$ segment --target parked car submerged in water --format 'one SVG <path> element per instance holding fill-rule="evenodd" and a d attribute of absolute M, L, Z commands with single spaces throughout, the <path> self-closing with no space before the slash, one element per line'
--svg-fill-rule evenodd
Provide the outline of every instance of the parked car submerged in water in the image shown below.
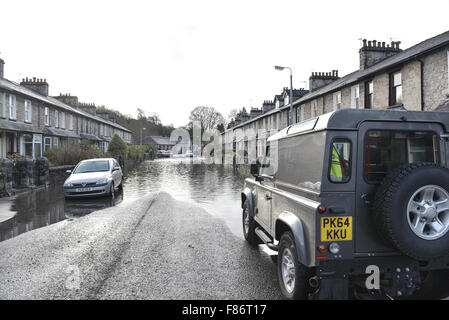
<path fill-rule="evenodd" d="M 64 183 L 64 195 L 69 198 L 76 197 L 107 196 L 106 195 L 114 196 L 114 189 L 122 187 L 122 180 L 123 176 L 121 168 L 117 161 L 112 158 L 102 158 L 98 159 L 82 160 L 73 171 L 69 171 L 71 174 Z"/>

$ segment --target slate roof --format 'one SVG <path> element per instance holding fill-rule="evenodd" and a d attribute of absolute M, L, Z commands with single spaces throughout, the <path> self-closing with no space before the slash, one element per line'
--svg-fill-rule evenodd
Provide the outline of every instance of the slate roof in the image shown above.
<path fill-rule="evenodd" d="M 36 127 L 32 124 L 25 123 L 2 119 L 0 119 L 0 127 L 4 130 L 18 131 L 34 133 L 43 133 L 41 132 L 43 131 Z"/>
<path fill-rule="evenodd" d="M 48 135 L 60 136 L 63 137 L 80 138 L 80 135 L 76 134 L 76 132 L 70 130 L 66 130 L 58 128 L 49 127 L 45 127 L 42 131 L 43 134 Z"/>
<path fill-rule="evenodd" d="M 100 117 L 93 115 L 81 110 L 70 106 L 64 103 L 53 97 L 40 95 L 40 94 L 19 84 L 4 78 L 0 78 L 0 87 L 13 92 L 21 94 L 40 101 L 50 105 L 56 106 L 62 109 L 72 113 L 92 119 L 114 127 L 121 130 L 131 133 L 131 131 L 115 123 L 106 120 Z"/>
<path fill-rule="evenodd" d="M 176 145 L 177 142 L 176 141 L 172 141 L 171 142 L 170 137 L 154 136 L 150 136 L 143 139 L 144 144 L 148 144 L 167 145 Z"/>
<path fill-rule="evenodd" d="M 295 101 L 293 105 L 296 105 L 301 103 L 318 97 L 324 94 L 334 91 L 351 84 L 358 82 L 363 79 L 385 70 L 413 59 L 428 52 L 449 44 L 449 31 L 448 31 L 429 39 L 398 53 L 366 69 L 353 72 L 321 88 L 307 94 L 300 99 Z"/>

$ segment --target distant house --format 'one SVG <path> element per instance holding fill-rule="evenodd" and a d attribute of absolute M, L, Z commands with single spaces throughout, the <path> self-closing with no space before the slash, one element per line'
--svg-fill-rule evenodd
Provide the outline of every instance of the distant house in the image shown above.
<path fill-rule="evenodd" d="M 172 150 L 173 146 L 175 146 L 177 142 L 178 141 L 171 141 L 169 137 L 155 136 L 149 136 L 145 138 L 144 138 L 142 142 L 145 145 L 154 145 L 159 150 Z"/>

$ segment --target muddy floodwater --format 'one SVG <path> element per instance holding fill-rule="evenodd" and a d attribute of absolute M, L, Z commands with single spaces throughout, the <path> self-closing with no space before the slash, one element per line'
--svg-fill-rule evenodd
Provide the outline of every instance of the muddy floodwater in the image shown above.
<path fill-rule="evenodd" d="M 124 180 L 123 190 L 117 191 L 114 198 L 110 197 L 65 200 L 62 190 L 62 185 L 58 185 L 17 195 L 14 199 L 0 199 L 0 241 L 14 237 L 25 232 L 67 219 L 76 219 L 92 212 L 112 206 L 119 206 L 151 192 L 165 191 L 171 194 L 176 199 L 197 204 L 213 215 L 224 220 L 232 232 L 242 238 L 241 223 L 240 194 L 244 179 L 233 171 L 230 166 L 194 164 L 188 157 L 179 159 L 161 159 L 153 161 L 146 161 L 136 169 L 128 173 Z"/>

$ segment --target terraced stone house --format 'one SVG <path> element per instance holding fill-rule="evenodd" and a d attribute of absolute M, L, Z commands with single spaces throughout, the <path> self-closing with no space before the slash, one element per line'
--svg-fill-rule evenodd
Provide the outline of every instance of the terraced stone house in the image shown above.
<path fill-rule="evenodd" d="M 4 61 L 0 58 L 0 158 L 16 153 L 33 158 L 40 157 L 47 149 L 59 146 L 64 141 L 76 141 L 87 140 L 96 145 L 103 151 L 107 151 L 108 144 L 115 133 L 122 137 L 127 143 L 131 143 L 132 132 L 116 123 L 103 114 L 96 114 L 94 105 L 87 105 L 79 102 L 77 97 L 66 94 L 53 97 L 49 96 L 49 85 L 45 79 L 31 78 L 24 78 L 20 84 L 4 78 Z"/>
<path fill-rule="evenodd" d="M 387 109 L 403 108 L 409 110 L 449 110 L 449 31 L 448 31 L 404 50 L 400 49 L 400 42 L 394 41 L 388 44 L 384 42 L 363 40 L 359 53 L 359 69 L 340 78 L 337 70 L 325 72 L 313 72 L 309 79 L 309 90 L 293 98 L 294 122 L 304 121 L 342 108 Z M 285 95 L 289 93 L 285 88 L 283 94 L 275 96 L 275 102 L 265 101 L 262 107 L 262 115 L 243 121 L 236 121 L 237 125 L 224 132 L 224 147 L 230 148 L 233 143 L 233 150 L 247 150 L 251 139 L 255 138 L 264 144 L 264 137 L 259 134 L 259 129 L 277 131 L 288 126 L 287 120 L 290 107 L 290 101 Z M 262 146 L 257 149 L 258 156 L 264 150 Z"/>

